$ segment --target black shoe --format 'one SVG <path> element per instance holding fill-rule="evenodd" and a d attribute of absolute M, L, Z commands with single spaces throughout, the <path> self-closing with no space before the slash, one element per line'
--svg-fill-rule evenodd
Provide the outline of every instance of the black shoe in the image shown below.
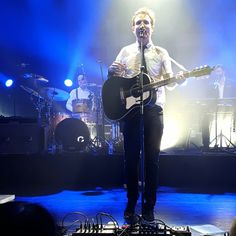
<path fill-rule="evenodd" d="M 137 214 L 135 214 L 135 211 L 136 201 L 128 201 L 126 208 L 124 212 L 124 218 L 126 223 L 129 224 L 133 225 L 137 223 L 139 220 L 139 218 Z"/>
<path fill-rule="evenodd" d="M 130 225 L 134 225 L 138 223 L 139 221 L 139 216 L 137 214 L 130 212 L 125 211 L 124 214 L 124 219 L 126 223 Z"/>
<path fill-rule="evenodd" d="M 155 219 L 154 214 L 154 210 L 152 209 L 144 209 L 142 215 L 143 220 L 145 220 L 145 221 L 150 223 L 154 221 Z"/>

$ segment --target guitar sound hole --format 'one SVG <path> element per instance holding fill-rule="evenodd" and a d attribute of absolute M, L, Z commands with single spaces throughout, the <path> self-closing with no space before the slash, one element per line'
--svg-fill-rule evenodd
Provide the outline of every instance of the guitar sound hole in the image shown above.
<path fill-rule="evenodd" d="M 136 88 L 131 89 L 131 95 L 136 98 L 141 96 L 142 92 L 141 94 L 141 89 L 139 89 L 138 87 Z"/>

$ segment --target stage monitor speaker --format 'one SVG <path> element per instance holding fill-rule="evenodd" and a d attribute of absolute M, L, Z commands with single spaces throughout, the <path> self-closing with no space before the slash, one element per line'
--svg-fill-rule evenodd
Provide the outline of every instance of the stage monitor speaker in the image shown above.
<path fill-rule="evenodd" d="M 5 119 L 4 122 L 0 122 L 0 154 L 34 154 L 39 153 L 45 150 L 46 146 L 46 141 L 45 128 L 40 126 L 37 122 L 30 121 L 26 120 L 9 119 L 9 120 Z"/>

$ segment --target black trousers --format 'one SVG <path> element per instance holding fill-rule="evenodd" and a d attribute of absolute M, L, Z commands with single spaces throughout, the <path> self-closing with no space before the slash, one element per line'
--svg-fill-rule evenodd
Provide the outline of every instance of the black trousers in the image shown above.
<path fill-rule="evenodd" d="M 158 168 L 160 148 L 161 140 L 163 132 L 163 112 L 161 107 L 155 105 L 151 107 L 144 107 L 144 142 L 145 162 L 144 160 L 145 188 L 144 195 L 145 205 L 148 207 L 153 208 L 156 202 L 156 192 L 158 184 Z M 140 150 L 140 114 L 136 113 L 133 117 L 128 120 L 124 122 L 123 127 L 124 143 L 125 155 L 125 170 L 127 189 L 127 195 L 128 201 L 132 202 L 136 202 L 139 197 L 139 190 L 138 186 L 139 176 Z"/>

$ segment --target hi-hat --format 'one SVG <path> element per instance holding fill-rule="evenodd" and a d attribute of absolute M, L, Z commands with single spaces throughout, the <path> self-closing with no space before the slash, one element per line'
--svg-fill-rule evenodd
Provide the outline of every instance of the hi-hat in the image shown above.
<path fill-rule="evenodd" d="M 43 88 L 43 93 L 45 93 L 46 97 L 49 99 L 56 101 L 66 101 L 69 97 L 69 93 L 63 90 L 52 87 L 45 87 L 47 88 Z"/>

